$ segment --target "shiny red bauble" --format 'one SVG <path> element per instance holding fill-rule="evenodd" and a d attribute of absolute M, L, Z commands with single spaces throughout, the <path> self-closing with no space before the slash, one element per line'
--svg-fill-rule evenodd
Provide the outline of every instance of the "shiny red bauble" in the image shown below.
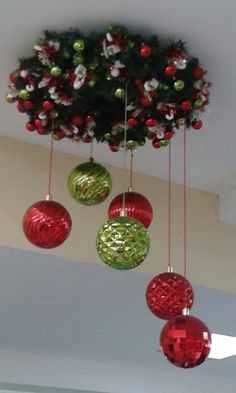
<path fill-rule="evenodd" d="M 177 70 L 175 66 L 172 64 L 170 64 L 165 68 L 164 73 L 166 76 L 173 76 L 175 75 Z"/>
<path fill-rule="evenodd" d="M 146 58 L 150 56 L 152 52 L 152 48 L 150 46 L 143 44 L 141 47 L 140 51 L 140 55 L 142 58 Z"/>
<path fill-rule="evenodd" d="M 140 102 L 142 106 L 146 107 L 151 105 L 152 104 L 152 100 L 148 97 L 147 96 L 143 96 L 142 98 L 141 96 Z"/>
<path fill-rule="evenodd" d="M 23 105 L 25 109 L 31 109 L 33 106 L 33 102 L 29 100 L 25 100 L 27 101 L 24 101 Z"/>
<path fill-rule="evenodd" d="M 184 368 L 192 368 L 202 364 L 209 354 L 211 345 L 211 335 L 208 328 L 202 321 L 195 317 L 188 315 L 179 315 L 166 323 L 161 332 L 160 337 L 160 344 L 163 352 L 169 361 L 176 366 Z"/>
<path fill-rule="evenodd" d="M 46 130 L 45 126 L 41 125 L 43 126 L 39 126 L 37 129 L 37 133 L 41 135 L 45 135 L 47 131 Z"/>
<path fill-rule="evenodd" d="M 192 126 L 194 129 L 198 129 L 197 130 L 202 128 L 203 122 L 201 120 L 197 120 L 192 122 Z"/>
<path fill-rule="evenodd" d="M 137 119 L 133 117 L 131 117 L 127 120 L 127 124 L 130 126 L 135 126 L 137 123 Z"/>
<path fill-rule="evenodd" d="M 202 79 L 202 78 L 204 74 L 204 70 L 200 67 L 195 67 L 193 70 L 193 75 L 194 79 L 198 80 Z"/>
<path fill-rule="evenodd" d="M 180 104 L 182 110 L 185 111 L 190 110 L 192 106 L 192 102 L 190 100 L 186 100 L 182 102 L 181 105 Z"/>
<path fill-rule="evenodd" d="M 36 129 L 36 125 L 35 127 L 34 123 L 30 122 L 27 122 L 25 126 L 27 130 L 31 132 L 35 130 Z"/>
<path fill-rule="evenodd" d="M 50 101 L 46 100 L 45 102 L 44 100 L 42 107 L 43 105 L 43 108 L 45 111 L 49 111 L 53 109 L 54 107 L 54 103 Z"/>
<path fill-rule="evenodd" d="M 176 316 L 182 314 L 183 309 L 188 308 L 190 310 L 193 304 L 194 296 L 193 288 L 187 279 L 183 276 L 179 274 L 172 272 L 165 272 L 158 275 L 151 280 L 147 287 L 146 292 L 146 298 L 147 304 L 151 312 L 161 319 L 167 320 Z"/>
<path fill-rule="evenodd" d="M 36 246 L 47 249 L 56 247 L 62 244 L 66 240 L 69 235 L 71 230 L 72 222 L 70 216 L 68 212 L 62 205 L 57 202 L 49 200 L 42 200 L 33 204 L 26 212 L 23 219 L 23 229 L 26 236 L 29 241 Z"/>
<path fill-rule="evenodd" d="M 151 223 L 153 216 L 153 210 L 151 205 L 147 198 L 136 192 L 130 191 L 125 193 L 125 209 L 127 212 L 128 217 L 134 218 L 139 221 L 143 224 L 145 228 L 148 228 Z M 109 219 L 111 219 L 119 216 L 123 206 L 122 201 L 123 203 L 123 193 L 116 196 L 112 201 L 109 206 L 108 213 Z"/>
<path fill-rule="evenodd" d="M 44 125 L 43 124 L 42 120 L 38 119 L 37 118 L 34 122 L 34 123 L 36 127 L 40 127 Z"/>
<path fill-rule="evenodd" d="M 173 131 L 165 131 L 164 134 L 164 139 L 168 140 L 172 138 L 175 134 L 175 132 Z"/>
<path fill-rule="evenodd" d="M 73 115 L 72 122 L 73 124 L 77 126 L 81 125 L 83 123 L 84 119 L 82 116 L 76 115 L 74 117 Z"/>
<path fill-rule="evenodd" d="M 153 118 L 148 118 L 150 119 L 147 119 L 146 123 L 147 127 L 155 127 L 157 124 L 157 120 Z"/>
<path fill-rule="evenodd" d="M 152 141 L 152 146 L 155 148 L 160 148 L 161 146 L 160 142 L 158 138 L 154 138 Z"/>
<path fill-rule="evenodd" d="M 109 142 L 109 147 L 112 152 L 118 152 L 119 150 L 119 145 L 114 142 L 114 144 L 112 141 L 110 144 Z"/>

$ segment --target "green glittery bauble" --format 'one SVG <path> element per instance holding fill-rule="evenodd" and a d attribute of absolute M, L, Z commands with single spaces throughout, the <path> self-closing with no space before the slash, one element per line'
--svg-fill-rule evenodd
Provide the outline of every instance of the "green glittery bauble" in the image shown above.
<path fill-rule="evenodd" d="M 194 102 L 194 106 L 196 109 L 200 109 L 203 105 L 204 103 L 202 99 L 199 99 Z"/>
<path fill-rule="evenodd" d="M 104 262 L 114 269 L 126 270 L 134 268 L 142 263 L 148 254 L 150 246 L 150 240 L 148 232 L 140 222 L 132 218 L 120 216 L 113 219 L 108 220 L 101 228 L 98 233 L 96 243 L 98 253 L 103 262 Z"/>
<path fill-rule="evenodd" d="M 104 166 L 94 162 L 86 162 L 79 165 L 72 170 L 69 176 L 68 181 L 68 185 L 69 191 L 72 197 L 77 201 L 87 206 L 96 205 L 102 202 L 106 199 L 110 192 L 112 187 L 112 182 L 111 177 L 109 173 Z"/>
<path fill-rule="evenodd" d="M 77 52 L 80 52 L 84 50 L 85 46 L 84 40 L 83 39 L 79 39 L 75 41 L 74 41 L 73 45 L 73 49 Z"/>
<path fill-rule="evenodd" d="M 176 91 L 180 91 L 184 88 L 185 84 L 183 80 L 178 80 L 174 82 L 174 88 Z"/>
<path fill-rule="evenodd" d="M 123 99 L 125 96 L 125 90 L 122 88 L 118 88 L 114 91 L 116 92 L 114 93 L 116 98 Z"/>
<path fill-rule="evenodd" d="M 54 66 L 56 67 L 52 67 L 50 71 L 51 75 L 55 77 L 59 77 L 60 76 L 62 71 L 60 67 Z"/>
<path fill-rule="evenodd" d="M 21 91 L 20 89 L 19 96 L 20 98 L 24 100 L 28 100 L 30 98 L 30 94 L 27 90 L 23 89 Z"/>

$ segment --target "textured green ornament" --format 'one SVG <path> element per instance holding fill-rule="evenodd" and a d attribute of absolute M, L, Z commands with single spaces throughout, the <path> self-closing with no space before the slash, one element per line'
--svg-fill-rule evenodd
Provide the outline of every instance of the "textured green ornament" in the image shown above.
<path fill-rule="evenodd" d="M 62 71 L 60 67 L 56 66 L 54 67 L 52 67 L 50 71 L 51 75 L 55 77 L 59 77 L 60 76 Z"/>
<path fill-rule="evenodd" d="M 160 139 L 160 144 L 161 146 L 165 146 L 169 145 L 170 141 L 168 140 L 163 140 L 165 139 L 161 140 Z"/>
<path fill-rule="evenodd" d="M 110 133 L 106 133 L 104 136 L 104 138 L 107 142 L 108 141 L 111 139 L 111 134 Z"/>
<path fill-rule="evenodd" d="M 114 93 L 116 98 L 123 99 L 125 96 L 125 90 L 122 88 L 118 88 L 114 91 L 116 92 Z"/>
<path fill-rule="evenodd" d="M 20 98 L 24 100 L 28 100 L 30 98 L 30 94 L 27 90 L 23 89 L 21 91 L 20 89 L 19 96 Z"/>
<path fill-rule="evenodd" d="M 89 87 L 94 87 L 96 83 L 96 79 L 94 78 L 92 78 L 88 83 Z"/>
<path fill-rule="evenodd" d="M 137 142 L 134 140 L 128 140 L 126 144 L 127 148 L 132 149 L 137 147 Z"/>
<path fill-rule="evenodd" d="M 75 41 L 74 41 L 73 45 L 73 49 L 77 52 L 80 52 L 84 50 L 85 46 L 84 40 L 83 39 L 79 39 Z"/>
<path fill-rule="evenodd" d="M 194 102 L 194 106 L 196 109 L 200 109 L 203 105 L 203 103 L 204 103 L 202 99 L 198 99 Z"/>
<path fill-rule="evenodd" d="M 101 228 L 98 233 L 96 243 L 98 253 L 103 262 L 116 269 L 125 270 L 134 268 L 142 263 L 148 254 L 150 246 L 150 240 L 148 232 L 140 222 L 132 218 L 120 216 L 113 219 L 108 220 Z"/>
<path fill-rule="evenodd" d="M 110 192 L 112 187 L 112 182 L 111 177 L 109 173 L 104 166 L 94 162 L 86 162 L 79 165 L 72 170 L 69 176 L 68 181 L 68 185 L 69 191 L 71 195 L 74 199 L 82 204 L 89 206 L 96 205 L 102 202 L 106 199 Z"/>
<path fill-rule="evenodd" d="M 84 60 L 83 56 L 80 54 L 75 54 L 73 57 L 73 63 L 75 66 L 79 64 L 83 64 Z"/>
<path fill-rule="evenodd" d="M 178 80 L 174 82 L 174 88 L 176 91 L 180 91 L 184 88 L 185 84 L 183 80 Z"/>

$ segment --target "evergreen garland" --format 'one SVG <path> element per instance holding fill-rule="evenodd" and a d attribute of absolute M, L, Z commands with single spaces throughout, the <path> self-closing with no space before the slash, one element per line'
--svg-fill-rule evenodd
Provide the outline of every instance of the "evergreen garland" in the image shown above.
<path fill-rule="evenodd" d="M 124 141 L 124 103 L 125 93 L 127 89 L 128 103 L 127 146 L 131 148 L 144 144 L 147 138 L 152 140 L 153 146 L 157 148 L 168 144 L 176 129 L 181 124 L 198 129 L 203 125 L 200 116 L 209 102 L 209 83 L 204 78 L 205 73 L 199 65 L 198 59 L 189 57 L 182 41 L 162 46 L 156 36 L 146 37 L 129 33 L 124 27 L 110 26 L 105 33 L 95 33 L 85 36 L 78 30 L 59 32 L 46 31 L 43 38 L 39 38 L 34 48 L 35 52 L 34 56 L 20 59 L 18 68 L 10 74 L 9 92 L 6 97 L 8 102 L 16 102 L 18 110 L 27 114 L 29 118 L 26 127 L 28 131 L 36 131 L 42 135 L 53 132 L 56 139 L 69 138 L 78 141 L 91 142 L 94 137 L 98 142 L 108 142 L 112 151 L 117 151 Z"/>

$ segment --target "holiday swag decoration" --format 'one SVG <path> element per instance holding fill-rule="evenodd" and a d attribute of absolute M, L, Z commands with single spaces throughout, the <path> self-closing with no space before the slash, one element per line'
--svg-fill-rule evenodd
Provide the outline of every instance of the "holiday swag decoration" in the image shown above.
<path fill-rule="evenodd" d="M 166 45 L 161 44 L 156 36 L 148 37 L 130 33 L 124 27 L 110 26 L 105 33 L 92 33 L 86 36 L 77 30 L 58 32 L 46 31 L 44 38 L 39 38 L 34 48 L 34 55 L 29 58 L 22 58 L 17 69 L 9 75 L 10 85 L 6 98 L 8 102 L 16 102 L 18 110 L 29 116 L 25 128 L 30 132 L 35 130 L 41 135 L 50 133 L 54 121 L 54 139 L 68 138 L 77 141 L 90 143 L 93 138 L 99 142 L 107 142 L 112 151 L 118 151 L 124 141 L 124 123 L 123 114 L 125 90 L 128 91 L 127 147 L 132 148 L 143 145 L 147 139 L 151 139 L 154 148 L 168 145 L 176 129 L 184 122 L 186 126 L 199 130 L 202 126 L 201 115 L 205 110 L 209 101 L 209 91 L 210 83 L 205 80 L 205 71 L 200 67 L 198 59 L 190 57 L 181 41 Z"/>

